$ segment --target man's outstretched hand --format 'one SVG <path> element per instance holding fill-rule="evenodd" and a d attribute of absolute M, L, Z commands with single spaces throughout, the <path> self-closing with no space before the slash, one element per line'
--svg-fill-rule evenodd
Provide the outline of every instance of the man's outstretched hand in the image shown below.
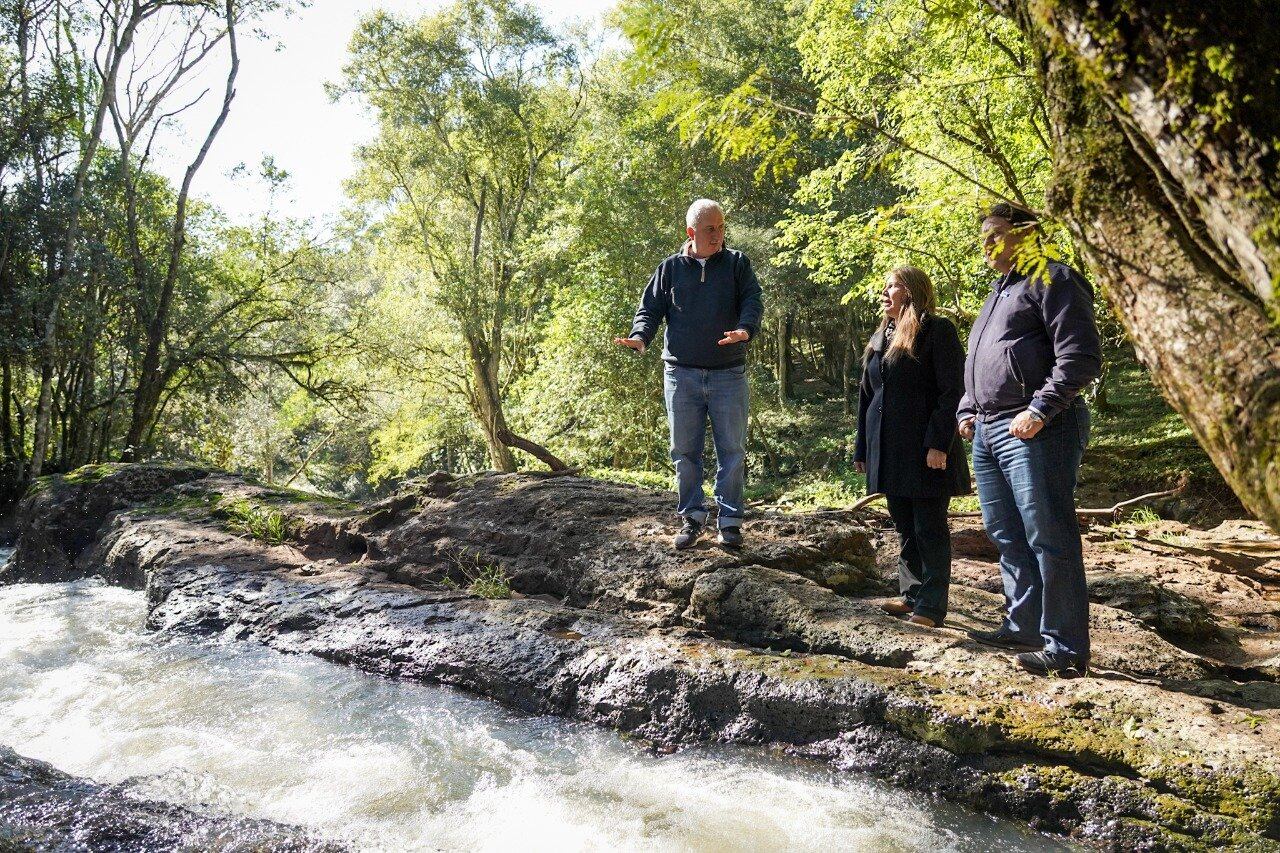
<path fill-rule="evenodd" d="M 646 347 L 642 340 L 635 338 L 614 338 L 615 344 L 629 348 L 641 354 L 645 351 Z"/>
<path fill-rule="evenodd" d="M 724 332 L 724 337 L 717 342 L 722 346 L 740 342 L 744 342 L 748 340 L 750 336 L 746 330 L 740 329 Z"/>

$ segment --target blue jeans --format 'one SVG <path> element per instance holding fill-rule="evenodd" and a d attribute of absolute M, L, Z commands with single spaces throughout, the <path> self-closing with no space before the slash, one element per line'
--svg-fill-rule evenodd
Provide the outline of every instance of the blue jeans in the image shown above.
<path fill-rule="evenodd" d="M 1080 530 L 1075 511 L 1075 493 L 1080 462 L 1089 437 L 1090 419 L 1084 400 L 1078 399 L 1051 420 L 1030 440 L 1021 440 L 1008 433 L 1012 415 L 976 425 L 973 443 L 973 467 L 986 531 L 999 550 L 1001 571 L 1008 612 L 1001 629 L 1025 642 L 1043 642 L 1046 652 L 1088 659 L 1090 651 L 1088 629 L 1088 605 Z"/>
<path fill-rule="evenodd" d="M 671 458 L 675 465 L 678 494 L 678 513 L 701 524 L 706 522 L 708 515 L 704 502 L 703 479 L 703 452 L 707 419 L 710 418 L 717 462 L 715 497 L 719 508 L 718 523 L 720 528 L 741 526 L 744 512 L 745 446 L 748 416 L 748 388 L 745 365 L 714 370 L 683 367 L 667 364 L 664 371 L 664 393 L 670 433 Z"/>

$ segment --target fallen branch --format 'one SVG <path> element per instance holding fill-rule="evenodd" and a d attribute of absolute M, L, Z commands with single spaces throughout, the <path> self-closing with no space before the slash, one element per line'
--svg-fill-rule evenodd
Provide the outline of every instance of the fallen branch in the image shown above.
<path fill-rule="evenodd" d="M 1077 514 L 1083 516 L 1110 516 L 1117 519 L 1121 509 L 1146 501 L 1158 498 L 1175 496 L 1183 491 L 1183 485 L 1166 491 L 1149 493 L 1120 502 L 1109 508 L 1101 509 L 1090 509 L 1082 508 L 1077 510 Z"/>
<path fill-rule="evenodd" d="M 1077 515 L 1084 517 L 1105 517 L 1118 518 L 1121 510 L 1127 507 L 1158 498 L 1175 496 L 1183 492 L 1183 485 L 1170 490 L 1148 493 L 1119 502 L 1108 508 L 1076 508 Z M 848 508 L 840 511 L 851 513 L 858 512 L 870 504 L 886 496 L 880 493 L 875 493 L 864 497 Z M 948 518 L 970 518 L 981 517 L 982 512 L 948 512 Z"/>

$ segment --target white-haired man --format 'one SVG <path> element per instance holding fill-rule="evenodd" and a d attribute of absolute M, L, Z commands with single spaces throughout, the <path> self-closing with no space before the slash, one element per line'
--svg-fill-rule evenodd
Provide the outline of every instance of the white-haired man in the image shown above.
<path fill-rule="evenodd" d="M 763 311 L 761 288 L 744 253 L 724 247 L 724 213 L 718 202 L 701 198 L 691 205 L 686 215 L 686 241 L 680 252 L 665 259 L 657 268 L 643 294 L 629 336 L 614 341 L 643 354 L 665 319 L 664 351 L 664 389 L 670 435 L 671 457 L 676 467 L 679 515 L 684 523 L 673 544 L 680 550 L 695 544 L 708 517 L 703 490 L 703 449 L 707 421 L 709 417 L 717 461 L 715 497 L 718 508 L 719 545 L 740 547 L 744 512 L 745 454 L 749 399 L 746 372 L 746 343 L 758 333 Z"/>

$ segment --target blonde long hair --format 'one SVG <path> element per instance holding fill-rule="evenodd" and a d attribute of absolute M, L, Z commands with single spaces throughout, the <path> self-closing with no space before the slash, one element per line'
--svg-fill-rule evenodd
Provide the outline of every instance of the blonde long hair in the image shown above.
<path fill-rule="evenodd" d="M 922 270 L 913 266 L 899 266 L 888 274 L 898 284 L 908 289 L 909 298 L 897 319 L 893 339 L 884 356 L 885 361 L 892 361 L 902 354 L 915 358 L 916 342 L 925 315 L 936 310 L 935 292 L 929 276 Z M 875 338 L 884 332 L 891 319 L 885 315 L 864 352 L 864 363 L 870 359 Z"/>

